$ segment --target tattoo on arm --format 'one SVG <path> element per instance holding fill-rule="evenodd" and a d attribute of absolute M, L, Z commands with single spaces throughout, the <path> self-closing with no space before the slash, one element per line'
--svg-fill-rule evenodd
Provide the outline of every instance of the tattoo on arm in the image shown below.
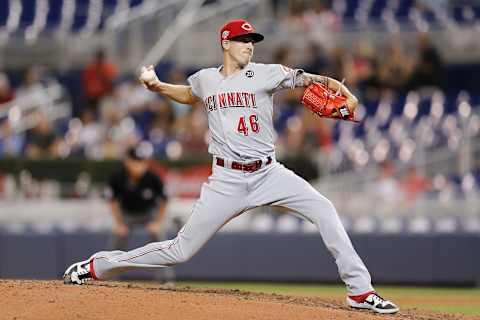
<path fill-rule="evenodd" d="M 295 79 L 295 87 L 306 87 L 315 82 L 320 83 L 333 90 L 351 99 L 355 100 L 357 99 L 348 89 L 343 83 L 336 80 L 332 78 L 325 76 L 312 74 L 304 72 L 297 72 Z"/>
<path fill-rule="evenodd" d="M 303 72 L 298 72 L 296 76 L 295 86 L 298 87 L 306 87 L 315 82 L 321 83 L 325 85 L 328 85 L 328 77 L 326 76 L 317 75 L 309 73 Z"/>

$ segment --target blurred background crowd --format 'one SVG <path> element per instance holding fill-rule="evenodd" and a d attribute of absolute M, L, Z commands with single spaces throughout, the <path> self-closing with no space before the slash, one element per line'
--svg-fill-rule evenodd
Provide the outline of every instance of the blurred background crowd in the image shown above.
<path fill-rule="evenodd" d="M 143 88 L 136 79 L 136 67 L 156 53 L 161 60 L 153 62 L 161 79 L 170 83 L 185 84 L 188 76 L 200 68 L 219 65 L 220 50 L 215 45 L 217 30 L 228 18 L 226 11 L 249 18 L 266 37 L 266 41 L 257 46 L 257 62 L 277 63 L 342 80 L 359 97 L 358 124 L 319 119 L 300 105 L 301 89 L 276 94 L 274 120 L 277 137 L 278 158 L 331 196 L 352 189 L 360 194 L 367 192 L 380 199 L 411 203 L 422 197 L 452 201 L 474 198 L 479 193 L 480 87 L 473 79 L 475 70 L 480 70 L 480 54 L 474 36 L 480 25 L 480 4 L 473 1 L 355 0 L 293 0 L 243 1 L 249 5 L 240 10 L 227 1 L 194 1 L 197 10 L 217 8 L 219 14 L 192 22 L 185 29 L 177 20 L 176 2 L 134 1 L 10 1 L 2 3 L 0 18 L 3 53 L 0 65 L 0 157 L 30 159 L 82 159 L 100 161 L 122 158 L 129 147 L 141 141 L 150 141 L 156 158 L 171 161 L 207 158 L 208 126 L 202 105 L 191 107 L 170 101 Z M 152 34 L 151 21 L 165 15 L 172 21 L 157 22 L 156 33 Z M 67 45 L 60 48 L 45 40 L 53 35 Z M 39 49 L 26 60 L 20 57 L 32 47 Z M 143 49 L 135 45 L 140 33 Z M 178 39 L 171 39 L 176 30 Z"/>
<path fill-rule="evenodd" d="M 120 75 L 118 68 L 100 49 L 79 72 L 80 92 L 75 93 L 77 110 L 70 109 L 71 116 L 58 120 L 49 118 L 41 108 L 33 108 L 32 124 L 18 131 L 12 128 L 13 115 L 3 117 L 0 150 L 2 156 L 25 156 L 30 158 L 75 156 L 90 159 L 120 158 L 127 147 L 141 140 L 148 140 L 154 144 L 156 156 L 176 159 L 185 154 L 206 153 L 207 131 L 206 118 L 201 105 L 192 107 L 179 104 L 147 91 L 138 82 L 135 74 Z M 348 85 L 360 98 L 363 104 L 367 105 L 386 97 L 395 98 L 413 90 L 424 88 L 440 88 L 443 74 L 443 64 L 440 54 L 430 42 L 427 33 L 418 35 L 418 47 L 414 52 L 406 53 L 401 43 L 393 43 L 383 53 L 367 42 L 360 42 L 352 53 L 339 46 L 329 51 L 312 42 L 308 45 L 308 61 L 299 65 L 292 61 L 290 48 L 285 43 L 274 50 L 269 61 L 340 79 L 345 78 Z M 319 120 L 304 110 L 300 104 L 301 90 L 282 92 L 276 97 L 275 124 L 280 149 L 288 146 L 290 153 L 300 153 L 320 148 L 327 154 L 335 142 L 333 128 L 335 122 Z M 48 89 L 55 84 L 66 96 L 67 103 L 72 104 L 71 83 L 63 83 L 56 75 L 54 70 L 35 65 L 29 67 L 18 76 L 18 70 L 13 71 L 17 76 L 13 83 L 6 71 L 0 73 L 0 107 L 3 111 L 12 110 L 15 103 L 27 100 L 24 104 L 38 104 L 37 95 L 49 95 Z M 174 65 L 167 70 L 163 80 L 174 84 L 185 84 L 190 71 Z"/>

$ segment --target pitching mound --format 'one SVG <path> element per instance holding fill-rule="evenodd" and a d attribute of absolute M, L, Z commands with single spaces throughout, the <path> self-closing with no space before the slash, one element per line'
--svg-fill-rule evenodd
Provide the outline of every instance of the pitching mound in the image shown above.
<path fill-rule="evenodd" d="M 417 319 L 426 320 L 449 319 L 468 319 L 463 317 L 443 314 L 432 314 L 410 310 L 405 310 L 394 316 L 375 315 L 367 311 L 357 311 L 349 309 L 340 301 L 329 301 L 313 297 L 298 297 L 270 294 L 253 293 L 234 290 L 176 288 L 153 284 L 114 282 L 97 282 L 81 286 L 65 285 L 60 281 L 0 280 L 0 319 L 46 319 L 50 320 L 59 319 L 125 319 L 132 320 L 155 319 L 207 320 L 216 319 L 228 320 L 233 319 L 289 319 L 346 319 L 350 320 L 363 319 Z"/>

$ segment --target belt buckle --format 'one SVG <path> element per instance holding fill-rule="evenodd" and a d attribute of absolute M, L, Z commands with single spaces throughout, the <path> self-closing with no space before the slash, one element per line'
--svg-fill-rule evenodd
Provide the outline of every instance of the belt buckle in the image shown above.
<path fill-rule="evenodd" d="M 261 168 L 262 162 L 262 160 L 258 160 L 247 164 L 244 164 L 242 168 L 243 171 L 252 172 L 254 172 Z"/>
<path fill-rule="evenodd" d="M 236 170 L 243 170 L 243 166 L 242 164 L 235 161 L 234 160 L 231 164 L 230 168 Z"/>
<path fill-rule="evenodd" d="M 243 172 L 254 172 L 258 170 L 262 167 L 263 162 L 265 161 L 261 159 L 248 163 L 242 163 L 234 161 L 231 162 L 231 166 L 230 167 L 231 169 L 240 170 Z M 272 158 L 269 156 L 265 162 L 265 165 L 268 165 L 272 163 Z M 222 160 L 224 159 L 219 159 Z M 218 160 L 217 163 L 218 165 Z"/>

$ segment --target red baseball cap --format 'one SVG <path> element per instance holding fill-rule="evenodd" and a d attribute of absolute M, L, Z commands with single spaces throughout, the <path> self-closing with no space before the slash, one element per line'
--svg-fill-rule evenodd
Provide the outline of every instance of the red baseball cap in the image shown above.
<path fill-rule="evenodd" d="M 263 35 L 255 32 L 253 25 L 245 20 L 241 19 L 235 19 L 237 20 L 232 20 L 228 22 L 221 28 L 220 33 L 220 42 L 223 40 L 231 40 L 237 37 L 245 35 L 250 35 L 255 43 L 262 41 L 265 37 Z"/>

